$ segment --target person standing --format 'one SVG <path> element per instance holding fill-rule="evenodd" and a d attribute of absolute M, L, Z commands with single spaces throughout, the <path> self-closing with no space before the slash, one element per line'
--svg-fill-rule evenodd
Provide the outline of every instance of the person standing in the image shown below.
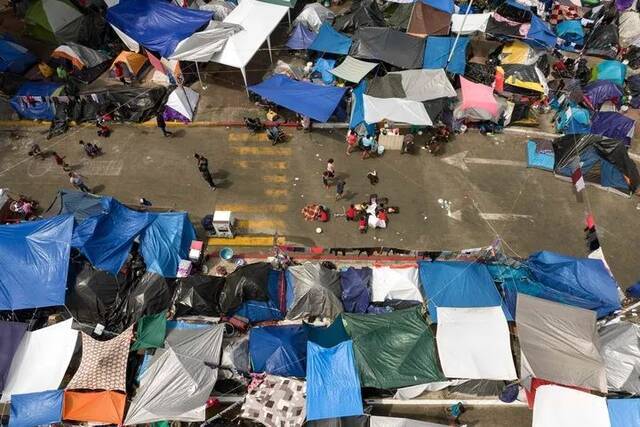
<path fill-rule="evenodd" d="M 86 185 L 84 182 L 83 178 L 78 174 L 73 172 L 69 172 L 68 176 L 70 177 L 70 183 L 76 188 L 83 192 L 87 193 L 91 193 L 91 190 Z"/>
<path fill-rule="evenodd" d="M 346 184 L 344 180 L 342 179 L 338 179 L 336 183 L 336 200 L 338 200 L 342 198 L 344 193 L 345 184 Z"/>
<path fill-rule="evenodd" d="M 163 136 L 168 137 L 166 136 L 171 136 L 174 134 L 173 133 L 166 130 L 166 123 L 162 114 L 163 113 L 158 113 L 156 116 L 157 127 L 163 132 Z"/>
<path fill-rule="evenodd" d="M 208 159 L 196 153 L 195 152 L 194 157 L 197 161 L 197 166 L 203 178 L 209 185 L 212 191 L 215 191 L 217 187 L 216 186 L 212 178 L 208 165 Z"/>
<path fill-rule="evenodd" d="M 329 172 L 325 170 L 322 174 L 322 178 L 323 186 L 326 188 L 324 189 L 329 189 L 329 176 L 330 176 Z"/>
<path fill-rule="evenodd" d="M 327 162 L 326 171 L 327 171 L 329 176 L 331 179 L 335 178 L 335 170 L 334 159 L 330 158 Z"/>
<path fill-rule="evenodd" d="M 349 155 L 354 151 L 356 146 L 357 146 L 358 140 L 358 134 L 354 131 L 351 128 L 348 133 L 346 138 L 347 148 L 346 154 Z"/>

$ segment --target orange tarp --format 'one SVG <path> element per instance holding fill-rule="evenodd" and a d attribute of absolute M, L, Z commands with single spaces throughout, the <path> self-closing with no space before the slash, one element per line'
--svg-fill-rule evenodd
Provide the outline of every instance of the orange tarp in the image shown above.
<path fill-rule="evenodd" d="M 110 424 L 121 424 L 123 420 L 126 400 L 126 395 L 123 393 L 112 391 L 84 392 L 70 391 L 65 391 L 63 405 L 63 420 L 76 421 L 94 422 Z"/>

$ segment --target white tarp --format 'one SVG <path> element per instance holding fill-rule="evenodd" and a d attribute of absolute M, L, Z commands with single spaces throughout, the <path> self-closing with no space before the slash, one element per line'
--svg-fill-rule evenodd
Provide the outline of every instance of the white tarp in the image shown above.
<path fill-rule="evenodd" d="M 610 427 L 609 415 L 605 398 L 570 388 L 553 385 L 544 385 L 537 388 L 533 410 L 533 418 L 532 427 Z"/>
<path fill-rule="evenodd" d="M 78 335 L 78 331 L 71 329 L 72 319 L 31 332 L 26 332 L 14 356 L 0 402 L 8 402 L 12 394 L 23 394 L 58 389 L 69 364 L 74 351 Z"/>
<path fill-rule="evenodd" d="M 491 13 L 484 13 L 482 14 L 470 14 L 466 15 L 466 21 L 464 14 L 452 14 L 451 23 L 451 31 L 454 33 L 459 33 L 463 35 L 471 34 L 475 32 L 485 32 Z"/>
<path fill-rule="evenodd" d="M 169 107 L 179 113 L 191 122 L 199 100 L 199 94 L 188 87 L 182 86 L 183 87 L 178 87 L 170 94 L 165 106 Z"/>
<path fill-rule="evenodd" d="M 347 56 L 341 64 L 329 71 L 335 76 L 349 82 L 358 83 L 371 71 L 378 65 L 377 63 L 369 62 L 357 59 L 350 56 Z"/>
<path fill-rule="evenodd" d="M 442 98 L 457 97 L 457 94 L 446 75 L 444 69 L 425 69 L 421 70 L 410 70 L 387 73 L 391 75 L 399 75 L 401 78 L 401 83 L 407 100 L 422 102 Z"/>
<path fill-rule="evenodd" d="M 366 95 L 363 95 L 364 105 L 364 118 L 366 123 L 378 123 L 384 120 L 390 120 L 395 122 L 404 123 L 415 125 L 432 126 L 433 124 L 423 104 L 420 102 L 397 98 L 377 98 Z"/>
<path fill-rule="evenodd" d="M 207 27 L 202 31 L 194 33 L 189 37 L 179 42 L 169 59 L 176 60 L 204 62 L 209 62 L 215 53 L 221 51 L 230 37 L 243 29 L 239 25 L 216 21 L 211 21 Z"/>
<path fill-rule="evenodd" d="M 394 299 L 399 300 L 418 301 L 422 302 L 423 298 L 421 294 L 417 267 L 405 267 L 407 268 L 398 267 L 394 268 L 390 267 L 374 267 L 372 270 L 372 281 L 371 285 L 372 291 L 372 302 L 381 302 Z"/>
<path fill-rule="evenodd" d="M 293 28 L 298 24 L 303 24 L 309 29 L 314 32 L 318 32 L 320 28 L 325 21 L 330 21 L 334 19 L 335 15 L 332 11 L 325 7 L 321 3 L 317 2 L 315 3 L 307 4 L 293 22 Z"/>
<path fill-rule="evenodd" d="M 393 399 L 408 400 L 413 399 L 417 397 L 426 391 L 430 392 L 443 390 L 451 386 L 461 385 L 469 380 L 459 380 L 455 380 L 439 381 L 425 384 L 421 384 L 400 388 L 396 392 Z"/>
<path fill-rule="evenodd" d="M 501 307 L 491 307 L 459 308 L 437 307 L 438 324 L 436 338 L 439 357 L 445 377 L 452 378 L 485 379 L 492 380 L 515 380 L 517 376 L 511 351 L 508 324 Z"/>
<path fill-rule="evenodd" d="M 257 0 L 243 0 L 227 17 L 223 22 L 239 25 L 244 29 L 230 37 L 222 50 L 214 54 L 210 61 L 238 68 L 244 68 L 278 25 L 289 9 L 287 6 L 274 5 Z"/>
<path fill-rule="evenodd" d="M 601 349 L 605 362 L 608 387 L 613 390 L 622 391 L 637 395 L 640 395 L 640 326 L 629 322 L 622 321 L 605 326 L 598 331 L 601 342 Z"/>
<path fill-rule="evenodd" d="M 389 417 L 379 416 L 371 416 L 369 426 L 372 427 L 446 427 L 446 425 L 410 419 L 404 418 Z"/>
<path fill-rule="evenodd" d="M 599 351 L 599 340 L 596 330 L 596 312 L 538 298 L 523 294 L 517 294 L 516 321 L 521 350 L 521 379 L 538 378 L 562 384 L 607 392 L 607 382 L 604 361 Z"/>

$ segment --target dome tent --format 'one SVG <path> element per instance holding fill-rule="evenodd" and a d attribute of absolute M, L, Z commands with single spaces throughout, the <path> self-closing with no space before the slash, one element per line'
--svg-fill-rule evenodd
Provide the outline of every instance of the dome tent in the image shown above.
<path fill-rule="evenodd" d="M 44 41 L 56 42 L 79 41 L 82 37 L 84 22 L 84 15 L 68 0 L 38 0 L 30 6 L 25 15 L 26 29 L 27 34 L 37 39 Z"/>

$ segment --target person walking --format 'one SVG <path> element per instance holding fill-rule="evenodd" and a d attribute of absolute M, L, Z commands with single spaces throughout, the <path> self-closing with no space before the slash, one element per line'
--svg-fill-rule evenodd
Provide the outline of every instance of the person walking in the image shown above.
<path fill-rule="evenodd" d="M 346 182 L 342 179 L 338 179 L 336 183 L 336 200 L 338 200 L 342 198 L 344 193 L 344 190 Z"/>
<path fill-rule="evenodd" d="M 346 138 L 347 148 L 346 154 L 349 155 L 354 151 L 358 143 L 358 135 L 354 130 L 350 129 L 348 133 Z"/>
<path fill-rule="evenodd" d="M 162 114 L 163 113 L 158 113 L 156 116 L 157 127 L 163 132 L 163 136 L 168 137 L 166 136 L 171 136 L 174 134 L 173 133 L 166 130 L 166 123 Z"/>
<path fill-rule="evenodd" d="M 212 178 L 208 165 L 208 159 L 205 157 L 196 153 L 195 152 L 194 157 L 197 161 L 197 166 L 204 180 L 210 185 L 211 191 L 215 191 L 217 188 Z"/>
<path fill-rule="evenodd" d="M 331 158 L 327 160 L 326 171 L 328 172 L 329 176 L 331 179 L 335 178 L 335 168 L 334 159 Z"/>
<path fill-rule="evenodd" d="M 64 161 L 65 157 L 63 156 L 58 155 L 55 151 L 51 153 L 57 165 L 62 167 L 64 172 L 69 172 L 70 170 L 69 165 Z"/>
<path fill-rule="evenodd" d="M 86 185 L 84 182 L 83 178 L 78 174 L 74 172 L 69 172 L 68 176 L 70 177 L 70 183 L 76 188 L 83 192 L 87 193 L 91 193 L 91 190 Z"/>
<path fill-rule="evenodd" d="M 322 178 L 323 186 L 326 188 L 324 189 L 329 189 L 329 184 L 330 174 L 329 172 L 325 170 L 322 174 Z"/>

